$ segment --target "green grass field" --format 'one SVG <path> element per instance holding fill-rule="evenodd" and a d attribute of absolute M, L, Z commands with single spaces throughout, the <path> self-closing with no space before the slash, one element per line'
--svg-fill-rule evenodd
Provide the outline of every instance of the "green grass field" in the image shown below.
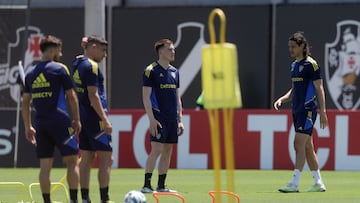
<path fill-rule="evenodd" d="M 270 170 L 235 170 L 235 176 L 236 192 L 240 197 L 242 203 L 297 203 L 305 203 L 309 202 L 314 203 L 356 203 L 360 202 L 360 172 L 326 171 L 322 171 L 322 176 L 327 188 L 326 193 L 306 193 L 286 194 L 280 193 L 276 190 L 285 184 L 291 179 L 292 171 Z M 167 183 L 168 187 L 178 190 L 185 198 L 187 203 L 210 203 L 211 199 L 207 192 L 213 189 L 213 170 L 177 170 L 171 169 L 168 174 Z M 110 187 L 110 198 L 117 203 L 122 203 L 124 195 L 131 190 L 140 190 L 143 183 L 143 169 L 117 169 L 112 171 Z M 33 182 L 37 182 L 38 169 L 0 169 L 1 178 L 0 182 L 11 181 L 22 181 L 26 186 L 25 202 L 30 202 L 28 190 L 28 185 Z M 15 187 L 0 185 L 0 202 L 7 203 L 16 203 L 19 197 Z M 99 195 L 97 181 L 97 170 L 93 169 L 92 174 L 90 192 L 93 202 L 99 202 Z M 299 189 L 302 191 L 313 184 L 311 173 L 305 170 L 302 175 Z M 65 169 L 53 169 L 52 174 L 52 182 L 59 181 L 65 173 Z M 64 193 L 60 188 L 55 193 L 53 200 L 60 201 L 65 201 L 62 197 Z M 162 197 L 160 202 L 169 203 L 175 203 L 180 202 L 176 198 Z M 39 188 L 34 187 L 35 202 L 42 202 Z M 155 201 L 151 195 L 146 195 L 148 203 L 154 203 Z M 157 181 L 157 176 L 155 171 L 153 182 L 153 186 Z M 227 189 L 224 181 L 223 189 Z M 222 178 L 225 181 L 225 171 Z M 228 202 L 225 197 L 222 202 Z"/>

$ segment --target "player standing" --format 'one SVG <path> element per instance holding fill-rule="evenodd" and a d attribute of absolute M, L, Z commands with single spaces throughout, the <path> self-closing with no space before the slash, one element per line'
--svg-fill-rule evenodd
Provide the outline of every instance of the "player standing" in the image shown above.
<path fill-rule="evenodd" d="M 55 146 L 58 148 L 67 166 L 67 179 L 70 190 L 71 203 L 77 203 L 77 196 L 79 180 L 79 168 L 77 162 L 78 146 L 76 137 L 79 133 L 81 128 L 77 97 L 73 87 L 73 83 L 70 76 L 68 68 L 63 64 L 57 62 L 62 54 L 62 41 L 54 36 L 49 35 L 42 38 L 40 44 L 40 48 L 42 52 L 42 61 L 30 72 L 26 75 L 22 106 L 22 112 L 25 129 L 25 135 L 27 140 L 36 145 L 36 149 L 37 155 L 40 160 L 40 169 L 39 180 L 44 202 L 50 203 L 50 173 L 53 162 L 53 155 Z M 34 122 L 34 128 L 32 125 L 30 105 L 31 98 L 36 112 Z M 67 102 L 70 107 L 71 120 L 67 110 Z"/>
<path fill-rule="evenodd" d="M 173 146 L 173 144 L 177 144 L 179 136 L 183 133 L 184 129 L 182 121 L 182 103 L 178 92 L 179 84 L 179 71 L 169 63 L 175 59 L 175 49 L 172 41 L 168 39 L 161 39 L 155 43 L 154 47 L 159 59 L 155 62 L 149 65 L 145 70 L 143 74 L 143 101 L 144 107 L 149 119 L 150 125 L 150 131 L 151 151 L 146 161 L 145 178 L 144 185 L 140 192 L 147 193 L 151 193 L 154 191 L 151 185 L 151 181 L 152 173 L 155 167 L 156 160 L 160 155 L 160 159 L 158 167 L 158 184 L 156 190 L 160 192 L 176 192 L 165 187 L 165 181 L 169 167 Z"/>
<path fill-rule="evenodd" d="M 296 32 L 288 39 L 288 45 L 290 54 L 295 60 L 291 65 L 291 70 L 292 88 L 283 96 L 278 99 L 274 104 L 274 108 L 278 110 L 280 106 L 284 103 L 292 101 L 292 106 L 293 120 L 296 133 L 295 135 L 294 146 L 296 154 L 296 160 L 293 178 L 291 182 L 284 187 L 279 189 L 280 192 L 298 192 L 298 185 L 302 170 L 306 160 L 314 178 L 315 184 L 306 192 L 324 192 L 326 189 L 321 178 L 317 156 L 314 150 L 314 148 L 312 136 L 313 126 L 315 122 L 318 108 L 319 108 L 320 118 L 320 126 L 323 130 L 328 124 L 325 105 L 325 95 L 319 67 L 317 63 L 313 58 L 309 56 L 309 45 L 303 33 L 301 32 Z"/>
<path fill-rule="evenodd" d="M 109 187 L 111 166 L 113 161 L 111 141 L 112 125 L 108 118 L 106 97 L 104 89 L 104 78 L 98 64 L 106 56 L 107 46 L 107 41 L 103 38 L 99 36 L 89 36 L 84 43 L 84 39 L 82 45 L 84 49 L 84 55 L 77 56 L 73 63 L 72 70 L 72 74 L 79 100 L 81 118 L 81 122 L 83 126 L 83 130 L 80 134 L 79 138 L 81 154 L 80 171 L 80 184 L 83 203 L 87 203 L 91 202 L 89 194 L 90 171 L 95 159 L 95 155 L 97 154 L 99 161 L 98 178 L 100 190 L 101 203 L 109 202 Z"/>

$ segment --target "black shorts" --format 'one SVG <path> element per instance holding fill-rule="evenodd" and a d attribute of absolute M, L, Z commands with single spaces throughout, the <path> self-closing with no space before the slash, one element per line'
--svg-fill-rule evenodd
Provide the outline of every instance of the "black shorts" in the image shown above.
<path fill-rule="evenodd" d="M 158 135 L 151 135 L 150 138 L 151 141 L 163 143 L 176 144 L 178 143 L 178 121 L 175 117 L 175 119 L 166 119 L 160 112 L 153 110 L 154 115 L 155 119 L 159 121 L 161 123 L 162 127 L 161 129 L 158 125 Z"/>
<path fill-rule="evenodd" d="M 64 116 L 58 115 L 55 117 L 39 118 L 35 118 L 34 123 L 34 127 L 36 131 L 36 150 L 38 158 L 49 158 L 53 157 L 55 147 L 58 148 L 62 156 L 77 155 L 78 153 L 78 143 L 75 134 L 72 129 L 71 124 L 70 118 Z"/>
<path fill-rule="evenodd" d="M 79 136 L 79 147 L 81 150 L 94 151 L 112 151 L 112 138 L 110 134 L 106 134 L 105 135 L 103 122 L 97 118 L 92 119 L 88 117 L 89 118 L 82 118 L 82 129 Z"/>
<path fill-rule="evenodd" d="M 293 121 L 295 129 L 295 132 L 300 133 L 307 134 L 310 136 L 312 135 L 313 127 L 315 123 L 317 115 L 317 111 L 315 110 L 311 110 L 313 111 L 309 111 L 299 112 L 293 113 Z"/>

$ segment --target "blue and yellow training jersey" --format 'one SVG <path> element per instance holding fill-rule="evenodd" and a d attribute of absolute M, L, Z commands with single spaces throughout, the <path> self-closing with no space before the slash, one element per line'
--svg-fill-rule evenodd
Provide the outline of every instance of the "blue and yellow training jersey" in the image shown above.
<path fill-rule="evenodd" d="M 45 61 L 38 64 L 26 75 L 25 79 L 25 83 L 24 92 L 31 94 L 32 102 L 34 107 L 36 111 L 36 117 L 50 117 L 54 115 L 53 113 L 55 113 L 59 111 L 67 113 L 67 105 L 65 97 L 65 91 L 74 87 L 69 72 L 68 68 L 63 64 L 51 61 Z"/>
<path fill-rule="evenodd" d="M 292 87 L 292 107 L 294 113 L 299 112 L 304 112 L 310 110 L 315 110 L 318 108 L 318 104 L 317 100 L 316 91 L 313 81 L 321 79 L 320 69 L 316 61 L 309 56 L 299 62 L 295 61 L 291 64 L 291 77 L 293 86 Z"/>
<path fill-rule="evenodd" d="M 160 112 L 164 116 L 169 119 L 176 119 L 178 112 L 178 105 L 177 88 L 179 88 L 179 74 L 178 70 L 174 67 L 170 65 L 167 69 L 164 68 L 156 62 L 155 62 L 147 66 L 143 74 L 143 86 L 152 87 L 151 97 L 151 101 L 153 109 Z"/>
<path fill-rule="evenodd" d="M 80 113 L 82 117 L 86 116 L 90 116 L 92 115 L 97 116 L 97 114 L 91 105 L 91 103 L 88 96 L 88 92 L 87 87 L 90 86 L 97 86 L 98 92 L 102 106 L 106 111 L 107 109 L 106 95 L 104 88 L 104 78 L 102 73 L 99 67 L 98 63 L 93 60 L 82 55 L 78 55 L 73 62 L 72 67 L 72 77 L 75 85 L 75 89 L 78 95 L 80 109 Z"/>

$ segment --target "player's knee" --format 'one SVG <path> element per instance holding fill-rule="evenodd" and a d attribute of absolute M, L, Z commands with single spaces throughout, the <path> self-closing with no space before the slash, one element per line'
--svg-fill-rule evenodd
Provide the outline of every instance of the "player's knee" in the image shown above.
<path fill-rule="evenodd" d="M 304 146 L 299 142 L 294 141 L 294 149 L 296 152 L 300 152 L 300 151 L 304 150 Z"/>
<path fill-rule="evenodd" d="M 112 152 L 98 152 L 99 162 L 101 164 L 108 166 L 108 165 L 112 165 L 114 159 L 112 155 Z"/>
<path fill-rule="evenodd" d="M 106 166 L 111 166 L 113 163 L 114 159 L 112 155 L 110 155 L 102 157 L 102 162 L 100 159 L 100 163 L 101 162 Z"/>
<path fill-rule="evenodd" d="M 65 164 L 69 167 L 76 167 L 74 166 L 78 165 L 77 160 L 77 156 L 66 156 L 68 157 L 64 157 L 64 160 Z"/>
<path fill-rule="evenodd" d="M 154 148 L 154 146 L 151 150 L 150 156 L 155 156 L 158 157 L 161 153 L 162 155 L 163 149 L 162 147 L 158 147 Z"/>

